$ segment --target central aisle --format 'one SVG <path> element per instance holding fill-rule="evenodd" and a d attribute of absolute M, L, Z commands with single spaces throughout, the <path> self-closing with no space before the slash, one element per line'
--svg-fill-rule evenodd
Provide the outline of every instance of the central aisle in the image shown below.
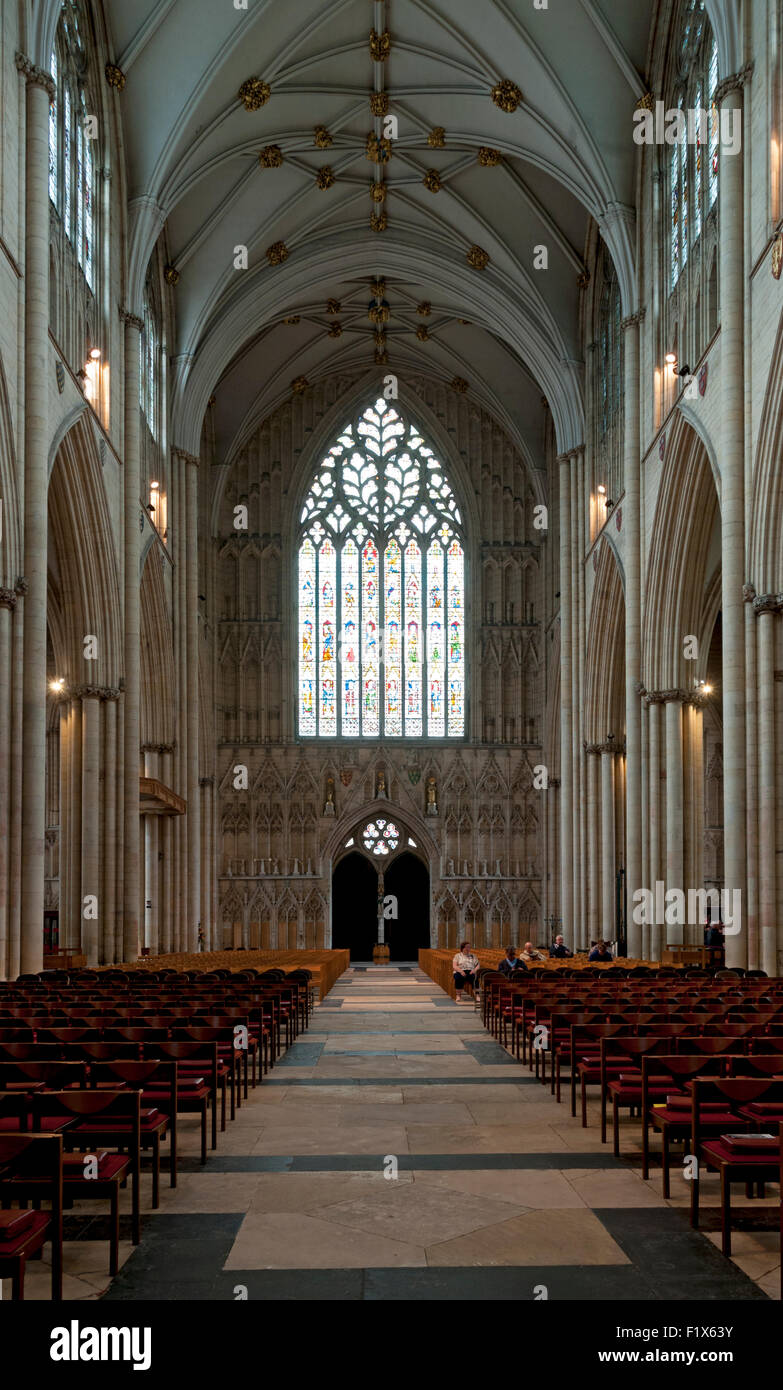
<path fill-rule="evenodd" d="M 759 1287 L 716 1250 L 709 1237 L 691 1232 L 681 1212 L 661 1199 L 658 1173 L 646 1185 L 631 1164 L 614 1159 L 591 1126 L 587 1131 L 488 1035 L 471 1003 L 455 1004 L 416 967 L 354 967 L 347 972 L 316 1011 L 310 1028 L 243 1105 L 204 1170 L 197 1161 L 195 1136 L 185 1144 L 182 1174 L 174 1194 L 164 1184 L 160 1213 L 146 1213 L 142 1245 L 128 1256 L 107 1297 L 111 1299 L 428 1299 L 684 1299 L 764 1297 Z M 764 1288 L 764 1277 L 777 1261 L 762 1251 L 750 1271 Z"/>

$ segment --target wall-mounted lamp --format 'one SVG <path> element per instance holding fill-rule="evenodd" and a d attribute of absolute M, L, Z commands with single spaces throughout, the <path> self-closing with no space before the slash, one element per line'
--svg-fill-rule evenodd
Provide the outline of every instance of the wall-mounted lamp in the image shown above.
<path fill-rule="evenodd" d="M 605 497 L 606 493 L 606 487 L 602 484 L 598 484 L 597 491 L 600 496 Z"/>
<path fill-rule="evenodd" d="M 697 691 L 701 694 L 707 695 L 712 692 L 712 686 L 708 684 L 706 680 L 700 679 L 695 682 Z"/>
<path fill-rule="evenodd" d="M 101 350 L 97 347 L 93 347 L 89 353 L 89 359 L 94 362 L 100 360 L 101 356 Z"/>
<path fill-rule="evenodd" d="M 668 366 L 672 368 L 672 369 L 676 367 L 677 361 L 676 353 L 670 352 L 665 355 L 665 361 Z"/>
<path fill-rule="evenodd" d="M 55 678 L 50 681 L 50 690 L 54 693 L 60 693 L 64 690 L 65 684 L 64 678 Z"/>
<path fill-rule="evenodd" d="M 158 481 L 151 481 L 149 486 L 151 490 L 158 490 L 160 485 Z"/>

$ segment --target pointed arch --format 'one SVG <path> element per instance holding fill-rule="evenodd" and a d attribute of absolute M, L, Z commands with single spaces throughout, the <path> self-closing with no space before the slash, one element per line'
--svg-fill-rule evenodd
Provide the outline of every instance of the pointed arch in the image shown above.
<path fill-rule="evenodd" d="M 625 603 L 619 565 L 612 545 L 602 542 L 598 548 L 597 572 L 592 598 L 586 655 L 585 680 L 585 733 L 588 742 L 603 742 L 609 732 L 621 737 L 625 726 L 625 662 L 624 651 Z"/>

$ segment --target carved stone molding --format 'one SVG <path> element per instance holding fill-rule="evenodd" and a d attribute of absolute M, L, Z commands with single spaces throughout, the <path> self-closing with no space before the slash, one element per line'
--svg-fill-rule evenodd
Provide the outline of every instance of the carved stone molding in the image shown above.
<path fill-rule="evenodd" d="M 15 583 L 15 591 L 18 596 L 23 596 L 29 591 L 29 582 L 25 576 L 18 576 Z"/>
<path fill-rule="evenodd" d="M 634 688 L 637 695 L 641 697 L 645 696 L 647 693 L 646 688 L 642 681 L 636 681 Z"/>
<path fill-rule="evenodd" d="M 735 91 L 741 91 L 753 75 L 754 65 L 752 61 L 737 72 L 726 77 L 719 82 L 715 90 L 714 99 L 715 105 L 719 107 L 726 96 Z"/>
<path fill-rule="evenodd" d="M 757 597 L 755 588 L 752 584 L 746 583 L 743 587 L 742 593 L 744 602 L 751 602 Z"/>
<path fill-rule="evenodd" d="M 213 776 L 205 776 L 199 778 L 199 787 L 205 787 L 214 785 L 215 779 Z"/>
<path fill-rule="evenodd" d="M 646 308 L 641 308 L 632 314 L 623 318 L 620 325 L 622 332 L 626 331 L 628 328 L 639 325 L 643 322 L 646 312 Z"/>
<path fill-rule="evenodd" d="M 66 687 L 62 692 L 61 699 L 96 698 L 102 701 L 113 701 L 118 699 L 120 694 L 120 687 L 103 686 L 88 684 L 82 684 L 74 686 Z"/>
<path fill-rule="evenodd" d="M 141 333 L 144 328 L 144 324 L 143 319 L 133 313 L 125 307 L 120 305 L 118 309 L 119 316 L 122 322 L 136 328 Z"/>
<path fill-rule="evenodd" d="M 172 753 L 176 750 L 176 743 L 171 742 L 169 743 L 145 743 L 141 745 L 140 750 L 143 753 L 156 753 L 161 755 Z"/>
<path fill-rule="evenodd" d="M 552 789 L 552 788 L 556 789 L 560 787 L 561 783 L 560 778 L 550 778 L 548 782 L 548 788 Z"/>
<path fill-rule="evenodd" d="M 0 607 L 8 609 L 13 612 L 17 604 L 17 597 L 13 590 L 4 588 L 0 588 Z"/>
<path fill-rule="evenodd" d="M 619 742 L 616 740 L 608 740 L 604 742 L 590 746 L 590 751 L 594 751 L 601 754 L 619 754 L 624 755 L 626 750 L 624 741 Z"/>
<path fill-rule="evenodd" d="M 171 451 L 173 456 L 181 458 L 187 463 L 198 467 L 200 462 L 199 457 L 192 454 L 178 446 L 172 444 Z"/>
<path fill-rule="evenodd" d="M 17 69 L 25 78 L 28 84 L 41 86 L 45 89 L 51 102 L 56 98 L 56 87 L 51 74 L 46 70 L 37 66 L 24 54 L 17 52 L 15 58 L 15 64 Z"/>
<path fill-rule="evenodd" d="M 586 754 L 599 754 L 602 750 L 602 744 L 583 742 L 583 748 Z"/>
<path fill-rule="evenodd" d="M 783 593 L 776 594 L 765 594 L 754 597 L 753 602 L 754 615 L 759 616 L 760 614 L 770 612 L 774 614 L 783 612 Z"/>

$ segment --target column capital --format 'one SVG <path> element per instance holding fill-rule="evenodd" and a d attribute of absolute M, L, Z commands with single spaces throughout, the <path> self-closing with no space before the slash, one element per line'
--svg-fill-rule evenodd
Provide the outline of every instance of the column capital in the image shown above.
<path fill-rule="evenodd" d="M 213 776 L 204 776 L 199 778 L 199 786 L 202 787 L 210 786 L 214 785 L 215 779 Z"/>
<path fill-rule="evenodd" d="M 743 587 L 742 591 L 743 601 L 747 603 L 756 599 L 756 589 L 752 584 L 746 583 Z"/>
<path fill-rule="evenodd" d="M 172 455 L 181 458 L 188 464 L 198 467 L 200 463 L 199 457 L 190 453 L 177 445 L 172 445 L 171 448 Z"/>
<path fill-rule="evenodd" d="M 601 755 L 608 754 L 612 755 L 625 753 L 625 742 L 612 739 L 604 742 L 593 745 L 594 750 Z"/>
<path fill-rule="evenodd" d="M 783 612 L 783 593 L 775 594 L 764 594 L 753 597 L 753 606 L 754 614 L 758 616 L 764 613 L 771 613 L 775 614 Z"/>
<path fill-rule="evenodd" d="M 637 680 L 634 686 L 635 692 L 639 697 L 643 697 L 647 695 L 647 691 L 642 681 Z"/>
<path fill-rule="evenodd" d="M 120 304 L 118 308 L 119 317 L 123 323 L 129 326 L 134 327 L 141 333 L 144 328 L 144 323 L 143 319 Z"/>
<path fill-rule="evenodd" d="M 715 105 L 720 107 L 725 98 L 735 92 L 742 90 L 753 74 L 754 65 L 751 61 L 738 71 L 722 79 L 717 85 L 714 96 Z"/>
<path fill-rule="evenodd" d="M 585 741 L 583 744 L 583 748 L 586 754 L 592 754 L 596 755 L 601 753 L 602 745 Z"/>
<path fill-rule="evenodd" d="M 633 313 L 621 319 L 620 327 L 623 332 L 632 327 L 639 326 L 643 321 L 647 310 L 643 307 Z"/>
<path fill-rule="evenodd" d="M 161 755 L 166 754 L 173 753 L 176 748 L 175 742 L 163 743 L 150 743 L 141 743 L 140 748 L 141 753 L 156 753 Z"/>
<path fill-rule="evenodd" d="M 27 578 L 23 576 L 18 576 L 15 582 L 14 590 L 17 596 L 24 596 L 29 591 L 29 582 Z"/>
<path fill-rule="evenodd" d="M 65 687 L 60 698 L 64 700 L 83 698 L 93 698 L 103 701 L 118 700 L 120 693 L 119 687 L 105 686 L 90 684 L 81 684 L 73 686 Z"/>
<path fill-rule="evenodd" d="M 6 608 L 13 612 L 17 605 L 17 597 L 14 590 L 6 588 L 0 588 L 0 608 Z"/>
<path fill-rule="evenodd" d="M 548 788 L 559 788 L 561 784 L 560 778 L 551 777 L 548 781 Z"/>
<path fill-rule="evenodd" d="M 45 89 L 51 102 L 55 99 L 56 87 L 51 73 L 35 64 L 24 54 L 17 52 L 15 56 L 15 64 L 17 69 L 25 78 L 28 85 L 37 85 Z"/>

